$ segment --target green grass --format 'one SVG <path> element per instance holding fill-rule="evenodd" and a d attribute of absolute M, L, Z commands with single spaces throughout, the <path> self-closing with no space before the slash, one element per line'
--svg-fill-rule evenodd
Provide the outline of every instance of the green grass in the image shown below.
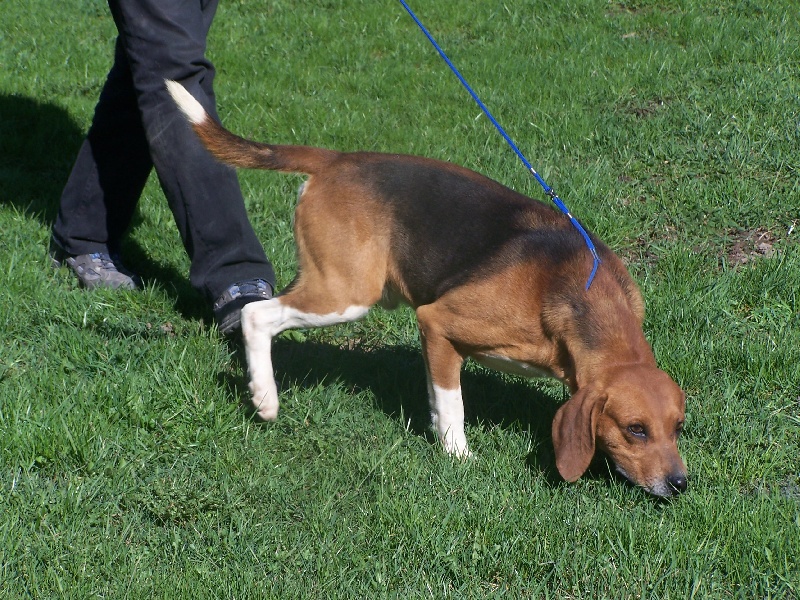
<path fill-rule="evenodd" d="M 477 459 L 460 464 L 441 453 L 428 435 L 424 377 L 412 312 L 375 311 L 360 324 L 284 336 L 276 345 L 275 361 L 282 388 L 282 413 L 275 425 L 255 425 L 240 407 L 247 395 L 241 358 L 217 335 L 208 308 L 187 283 L 188 263 L 156 180 L 150 180 L 125 250 L 130 264 L 148 279 L 144 293 L 84 292 L 65 273 L 50 270 L 45 248 L 58 200 L 111 60 L 114 28 L 103 1 L 20 0 L 2 3 L 0 22 L 0 596 L 11 598 L 444 598 L 798 598 L 800 589 L 800 182 L 800 25 L 791 0 L 488 3 L 472 1 L 411 4 L 529 159 L 581 219 L 625 257 L 648 302 L 646 331 L 661 365 L 688 391 L 687 428 L 680 446 L 691 472 L 690 493 L 662 503 L 608 475 L 603 463 L 574 485 L 557 480 L 548 426 L 564 392 L 557 383 L 520 381 L 470 365 L 465 374 L 468 432 Z M 462 163 L 539 199 L 541 192 L 401 8 L 391 1 L 294 2 L 223 2 L 210 39 L 221 115 L 231 130 L 267 141 L 421 154 Z M 240 176 L 253 222 L 285 285 L 295 270 L 290 221 L 298 177 L 244 171 Z"/>

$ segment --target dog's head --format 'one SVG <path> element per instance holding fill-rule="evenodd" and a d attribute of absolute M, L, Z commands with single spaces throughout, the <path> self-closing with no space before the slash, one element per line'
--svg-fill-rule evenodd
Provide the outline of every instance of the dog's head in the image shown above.
<path fill-rule="evenodd" d="M 576 481 L 588 468 L 596 449 L 604 451 L 614 463 L 618 472 L 653 495 L 665 497 L 678 494 L 686 490 L 687 484 L 686 468 L 678 452 L 677 443 L 684 423 L 685 395 L 678 385 L 664 372 L 654 367 L 644 366 L 632 366 L 615 368 L 604 382 L 591 384 L 580 389 L 556 412 L 552 428 L 557 468 L 566 481 Z"/>

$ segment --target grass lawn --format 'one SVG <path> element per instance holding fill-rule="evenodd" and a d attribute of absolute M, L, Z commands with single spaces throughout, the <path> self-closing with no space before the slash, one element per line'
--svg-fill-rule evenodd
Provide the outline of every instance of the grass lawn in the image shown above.
<path fill-rule="evenodd" d="M 208 307 L 187 283 L 188 262 L 155 176 L 148 184 L 125 248 L 127 262 L 147 279 L 144 292 L 85 292 L 65 272 L 51 270 L 45 250 L 60 195 L 110 64 L 115 30 L 104 1 L 13 0 L 0 6 L 0 598 L 797 598 L 800 594 L 800 25 L 793 0 L 664 0 L 489 3 L 475 0 L 410 4 L 525 154 L 577 216 L 625 258 L 647 301 L 646 331 L 660 365 L 687 390 L 687 426 L 680 445 L 691 474 L 689 493 L 664 503 L 614 478 L 602 461 L 574 485 L 558 480 L 549 425 L 565 391 L 556 382 L 515 379 L 468 364 L 464 385 L 473 460 L 458 462 L 441 453 L 428 432 L 424 374 L 413 313 L 376 310 L 356 325 L 285 334 L 274 347 L 283 411 L 274 425 L 252 423 L 239 405 L 248 395 L 242 359 L 217 333 Z M 538 199 L 542 192 L 396 1 L 295 2 L 223 0 L 210 40 L 220 115 L 231 130 L 265 141 L 420 154 L 463 164 Z M 251 218 L 285 286 L 295 266 L 290 220 L 299 177 L 242 171 L 241 180 Z"/>

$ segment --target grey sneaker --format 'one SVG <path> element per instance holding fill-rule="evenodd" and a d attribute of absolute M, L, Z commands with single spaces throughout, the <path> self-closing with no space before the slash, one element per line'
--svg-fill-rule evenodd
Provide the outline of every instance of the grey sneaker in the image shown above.
<path fill-rule="evenodd" d="M 220 332 L 226 336 L 232 336 L 240 330 L 241 324 L 241 308 L 251 302 L 271 299 L 274 293 L 273 286 L 264 279 L 254 279 L 234 284 L 224 291 L 214 303 L 213 308 L 214 316 Z"/>
<path fill-rule="evenodd" d="M 141 280 L 136 274 L 125 268 L 119 256 L 99 252 L 74 256 L 67 254 L 56 242 L 51 242 L 50 249 L 50 258 L 55 269 L 65 265 L 69 267 L 77 277 L 81 285 L 88 289 L 99 288 L 122 289 L 137 289 L 141 287 Z"/>

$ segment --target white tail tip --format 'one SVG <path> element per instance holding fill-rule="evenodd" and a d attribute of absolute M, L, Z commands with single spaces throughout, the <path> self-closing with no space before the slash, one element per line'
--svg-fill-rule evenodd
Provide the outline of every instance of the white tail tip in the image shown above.
<path fill-rule="evenodd" d="M 167 89 L 179 108 L 191 123 L 196 124 L 200 124 L 206 119 L 207 113 L 200 103 L 178 82 L 170 80 L 165 81 Z"/>

